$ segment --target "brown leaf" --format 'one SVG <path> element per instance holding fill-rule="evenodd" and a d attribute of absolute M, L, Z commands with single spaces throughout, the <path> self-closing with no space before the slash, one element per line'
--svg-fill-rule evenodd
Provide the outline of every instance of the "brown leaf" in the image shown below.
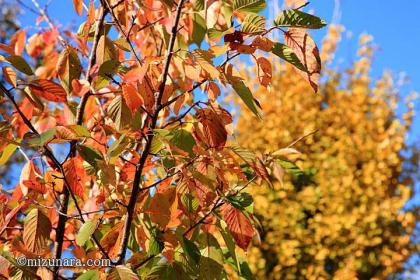
<path fill-rule="evenodd" d="M 203 139 L 210 147 L 218 149 L 222 149 L 225 145 L 227 138 L 227 133 L 224 122 L 223 118 L 216 113 L 213 109 L 207 108 L 197 110 L 197 114 L 199 121 L 200 126 L 195 128 L 201 128 L 203 135 L 205 139 Z"/>
<path fill-rule="evenodd" d="M 260 36 L 255 37 L 251 45 L 254 46 L 259 49 L 267 52 L 271 51 L 274 45 L 274 42 L 273 42 L 269 39 L 259 35 Z"/>
<path fill-rule="evenodd" d="M 298 28 L 291 28 L 286 32 L 284 34 L 285 44 L 289 47 L 293 49 L 300 61 L 305 67 L 308 70 L 305 72 L 298 70 L 305 78 L 307 78 L 315 92 L 319 91 L 318 90 L 319 79 L 321 70 L 321 62 L 318 48 L 314 41 L 304 29 Z"/>
<path fill-rule="evenodd" d="M 234 207 L 229 204 L 225 204 L 222 209 L 223 218 L 226 223 L 229 230 L 236 242 L 238 246 L 244 250 L 246 250 L 253 237 L 254 233 L 254 229 L 251 223 L 245 215 L 238 209 Z"/>
<path fill-rule="evenodd" d="M 43 98 L 49 101 L 56 102 L 67 102 L 67 95 L 65 90 L 62 86 L 55 83 L 46 79 L 38 79 L 40 80 L 35 80 L 30 83 L 29 87 L 34 94 Z"/>

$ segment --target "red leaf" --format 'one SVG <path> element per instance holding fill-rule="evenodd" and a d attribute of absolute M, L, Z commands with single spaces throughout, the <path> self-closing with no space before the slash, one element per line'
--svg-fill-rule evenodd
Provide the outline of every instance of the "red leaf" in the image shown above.
<path fill-rule="evenodd" d="M 63 164 L 65 176 L 72 192 L 80 197 L 83 197 L 84 190 L 81 182 L 82 177 L 85 172 L 81 162 L 78 159 L 74 158 L 70 158 Z"/>
<path fill-rule="evenodd" d="M 253 227 L 251 223 L 245 215 L 238 209 L 234 207 L 229 204 L 225 204 L 222 210 L 223 214 L 223 218 L 226 223 L 229 230 L 239 247 L 246 250 L 253 237 L 254 233 Z"/>
<path fill-rule="evenodd" d="M 300 61 L 306 68 L 308 72 L 304 72 L 299 70 L 300 74 L 307 78 L 315 92 L 319 91 L 318 90 L 319 79 L 321 70 L 321 61 L 318 48 L 313 40 L 305 30 L 300 28 L 291 28 L 286 32 L 284 34 L 285 44 L 289 47 L 293 49 Z"/>
<path fill-rule="evenodd" d="M 56 102 L 66 102 L 67 100 L 67 95 L 65 90 L 62 86 L 55 83 L 46 79 L 38 79 L 40 80 L 35 80 L 30 83 L 29 86 L 31 90 L 34 94 L 43 98 L 49 101 Z"/>

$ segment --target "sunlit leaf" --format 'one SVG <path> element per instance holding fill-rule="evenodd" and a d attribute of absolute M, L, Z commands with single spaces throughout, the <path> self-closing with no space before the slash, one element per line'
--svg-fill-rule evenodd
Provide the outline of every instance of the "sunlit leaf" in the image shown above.
<path fill-rule="evenodd" d="M 12 64 L 16 69 L 23 73 L 27 75 L 33 75 L 33 71 L 27 62 L 21 56 L 13 55 L 6 58 L 6 60 Z"/>
<path fill-rule="evenodd" d="M 49 101 L 56 102 L 66 102 L 67 100 L 67 94 L 64 88 L 61 86 L 49 80 L 45 79 L 38 79 L 40 80 L 35 80 L 30 83 L 29 87 L 32 92 L 32 93 Z"/>
<path fill-rule="evenodd" d="M 313 29 L 318 29 L 323 27 L 327 24 L 325 21 L 317 17 L 307 13 L 301 11 L 296 9 L 292 9 L 288 10 L 284 10 L 275 18 L 274 23 L 276 26 L 287 27 L 297 27 Z"/>
<path fill-rule="evenodd" d="M 98 221 L 96 220 L 90 220 L 83 223 L 83 224 L 80 228 L 76 236 L 76 244 L 80 246 L 82 246 L 90 239 L 92 235 L 95 231 L 98 225 Z"/>
<path fill-rule="evenodd" d="M 39 254 L 43 253 L 47 247 L 51 229 L 51 224 L 47 216 L 38 208 L 33 208 L 27 215 L 24 222 L 24 226 L 23 239 L 24 243 L 28 250 L 34 253 Z"/>
<path fill-rule="evenodd" d="M 233 3 L 233 8 L 235 11 L 239 11 L 248 12 L 257 13 L 261 11 L 265 8 L 266 4 L 267 3 L 263 0 L 234 0 Z"/>

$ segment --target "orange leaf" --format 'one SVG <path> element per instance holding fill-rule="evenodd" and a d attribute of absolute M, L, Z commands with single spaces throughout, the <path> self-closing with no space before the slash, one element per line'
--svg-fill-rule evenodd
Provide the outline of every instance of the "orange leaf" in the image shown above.
<path fill-rule="evenodd" d="M 258 36 L 253 40 L 252 45 L 259 49 L 267 52 L 271 51 L 274 45 L 274 42 L 273 42 L 269 39 L 262 36 Z"/>
<path fill-rule="evenodd" d="M 22 169 L 19 182 L 21 187 L 22 193 L 27 196 L 28 190 L 29 189 L 33 189 L 33 190 L 44 194 L 46 193 L 46 189 L 45 185 L 41 182 L 40 175 L 40 171 L 36 165 L 34 164 L 32 160 L 31 160 L 26 163 Z"/>
<path fill-rule="evenodd" d="M 321 61 L 318 48 L 313 40 L 305 30 L 300 28 L 291 28 L 286 32 L 284 34 L 285 44 L 289 47 L 293 49 L 300 61 L 305 67 L 307 69 L 307 73 L 299 70 L 300 74 L 307 78 L 315 92 L 319 91 L 318 90 L 319 79 L 321 70 Z"/>
<path fill-rule="evenodd" d="M 65 176 L 70 186 L 71 191 L 76 195 L 80 196 L 78 197 L 83 197 L 83 193 L 84 193 L 83 187 L 81 183 L 81 178 L 84 174 L 84 170 L 81 162 L 75 158 L 70 158 L 63 164 Z"/>
<path fill-rule="evenodd" d="M 107 251 L 109 255 L 111 258 L 115 258 L 118 254 L 118 252 L 119 246 L 122 240 L 121 232 L 123 228 L 124 224 L 123 222 L 118 222 L 113 228 L 104 235 L 100 241 L 100 243 L 103 247 L 105 251 Z"/>
<path fill-rule="evenodd" d="M 139 93 L 138 92 L 136 87 L 132 84 L 124 84 L 122 87 L 124 99 L 132 114 L 134 115 L 141 105 L 143 105 L 143 100 Z"/>
<path fill-rule="evenodd" d="M 234 207 L 229 204 L 225 204 L 222 209 L 223 214 L 223 218 L 226 223 L 229 230 L 239 247 L 246 250 L 253 237 L 254 233 L 253 227 L 251 223 L 245 215 L 238 209 Z"/>
<path fill-rule="evenodd" d="M 14 48 L 14 51 L 15 55 L 22 55 L 23 50 L 24 50 L 26 38 L 26 34 L 25 30 L 19 30 L 12 36 L 10 45 Z"/>
<path fill-rule="evenodd" d="M 15 87 L 16 87 L 17 83 L 17 79 L 15 71 L 10 67 L 6 66 L 2 68 L 3 72 L 3 75 L 6 81 Z"/>
<path fill-rule="evenodd" d="M 258 77 L 261 84 L 261 85 L 266 86 L 267 86 L 270 84 L 272 75 L 272 66 L 270 62 L 267 58 L 263 57 L 259 57 L 257 60 L 257 63 L 259 67 L 262 71 L 262 76 L 259 72 L 259 77 Z"/>
<path fill-rule="evenodd" d="M 175 188 L 171 187 L 163 191 L 159 192 L 154 195 L 152 199 L 149 207 L 146 212 L 151 214 L 151 220 L 159 225 L 163 229 L 170 225 L 171 226 L 176 226 L 180 224 L 179 220 L 177 220 L 176 213 L 177 207 L 174 207 L 174 203 L 177 206 L 176 192 Z"/>
<path fill-rule="evenodd" d="M 218 97 L 220 94 L 220 89 L 217 84 L 213 82 L 209 82 L 208 85 L 208 96 L 210 100 L 215 101 Z"/>
<path fill-rule="evenodd" d="M 40 80 L 35 80 L 30 83 L 29 86 L 31 90 L 34 94 L 43 98 L 49 101 L 56 102 L 67 102 L 67 95 L 65 90 L 62 86 L 55 83 L 46 79 L 38 79 Z"/>
<path fill-rule="evenodd" d="M 44 177 L 45 182 L 47 186 L 54 190 L 58 192 L 62 192 L 63 190 L 64 181 L 63 181 L 61 173 L 57 171 L 56 171 L 49 170 L 45 172 Z"/>
<path fill-rule="evenodd" d="M 76 11 L 79 16 L 81 16 L 83 12 L 83 0 L 73 0 L 73 4 Z"/>
<path fill-rule="evenodd" d="M 198 118 L 202 127 L 202 134 L 203 132 L 205 142 L 211 147 L 214 148 L 219 149 L 223 148 L 226 142 L 227 138 L 227 132 L 225 128 L 224 123 L 222 119 L 214 110 L 207 108 L 197 111 Z"/>

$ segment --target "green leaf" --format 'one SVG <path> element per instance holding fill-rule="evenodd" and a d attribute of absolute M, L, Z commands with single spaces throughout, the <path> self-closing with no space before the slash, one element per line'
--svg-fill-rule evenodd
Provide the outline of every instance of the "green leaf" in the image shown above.
<path fill-rule="evenodd" d="M 27 62 L 21 56 L 13 55 L 6 58 L 6 60 L 12 64 L 16 69 L 23 73 L 27 75 L 32 75 L 34 74 L 33 71 Z"/>
<path fill-rule="evenodd" d="M 72 81 L 75 79 L 79 79 L 82 72 L 81 64 L 78 56 L 75 50 L 69 47 L 67 47 L 61 52 L 57 63 L 56 70 L 61 83 L 61 84 L 68 93 L 70 93 L 72 89 Z"/>
<path fill-rule="evenodd" d="M 287 62 L 290 63 L 297 68 L 305 72 L 308 72 L 307 68 L 301 63 L 298 57 L 292 49 L 285 45 L 280 43 L 275 43 L 272 49 L 271 50 L 272 53 L 278 56 Z"/>
<path fill-rule="evenodd" d="M 90 132 L 89 131 L 87 128 L 81 125 L 67 125 L 69 126 L 65 126 L 70 129 L 74 132 L 77 137 L 83 137 L 90 138 L 91 136 Z"/>
<path fill-rule="evenodd" d="M 238 145 L 238 144 L 235 143 L 230 146 L 230 147 L 232 151 L 240 157 L 246 162 L 253 162 L 256 158 L 256 154 L 251 151 Z"/>
<path fill-rule="evenodd" d="M 194 213 L 197 211 L 199 205 L 199 201 L 192 195 L 187 193 L 188 194 L 183 194 L 181 197 L 181 202 L 183 205 L 189 212 Z"/>
<path fill-rule="evenodd" d="M 233 81 L 231 80 L 230 82 L 233 88 L 245 104 L 257 117 L 261 118 L 261 116 L 257 108 L 257 106 L 252 94 L 252 93 L 248 87 L 247 87 L 243 81 Z"/>
<path fill-rule="evenodd" d="M 199 250 L 195 243 L 189 240 L 183 236 L 182 243 L 184 252 L 185 252 L 189 259 L 193 261 L 195 265 L 199 264 L 200 259 L 201 255 Z"/>
<path fill-rule="evenodd" d="M 109 82 L 114 75 L 117 71 L 120 64 L 120 62 L 116 60 L 108 60 L 101 64 L 99 68 L 98 73 L 98 77 L 95 79 L 94 84 L 94 88 L 98 90 L 108 85 Z"/>
<path fill-rule="evenodd" d="M 0 166 L 6 164 L 9 159 L 13 154 L 17 148 L 19 146 L 14 143 L 10 143 L 4 148 L 0 156 Z M 20 143 L 21 140 L 19 139 L 14 140 L 19 143 Z"/>
<path fill-rule="evenodd" d="M 96 53 L 97 63 L 100 65 L 109 60 L 115 60 L 117 59 L 117 55 L 115 47 L 111 39 L 104 35 L 102 35 L 99 40 L 97 47 Z"/>
<path fill-rule="evenodd" d="M 145 279 L 156 280 L 185 280 L 194 279 L 191 277 L 192 276 L 187 274 L 183 268 L 182 264 L 178 262 L 172 262 L 174 263 L 170 264 L 157 265 L 152 268 L 149 273 Z"/>
<path fill-rule="evenodd" d="M 117 129 L 118 130 L 120 130 L 127 126 L 131 124 L 132 116 L 129 109 L 121 95 L 116 96 L 111 103 L 108 108 L 108 113 L 111 118 L 114 122 Z"/>
<path fill-rule="evenodd" d="M 110 273 L 107 278 L 107 279 L 112 280 L 137 280 L 139 279 L 137 275 L 129 268 L 121 265 L 117 266 L 112 268 Z"/>
<path fill-rule="evenodd" d="M 232 32 L 231 31 L 230 29 L 224 30 L 220 30 L 213 28 L 209 28 L 207 32 L 208 39 L 212 41 L 215 40 L 216 40 L 228 33 Z"/>
<path fill-rule="evenodd" d="M 239 261 L 238 260 L 235 249 L 236 247 L 235 242 L 230 234 L 226 224 L 223 220 L 220 220 L 220 232 L 223 238 L 228 249 L 229 253 L 233 260 L 234 265 L 235 265 L 237 270 L 240 271 Z"/>
<path fill-rule="evenodd" d="M 252 33 L 257 34 L 265 31 L 265 17 L 258 15 L 259 14 L 249 13 L 245 18 L 243 22 L 242 21 L 241 31 L 247 33 Z"/>
<path fill-rule="evenodd" d="M 240 273 L 243 278 L 247 280 L 253 280 L 255 279 L 248 264 L 245 260 L 241 260 L 240 263 Z"/>
<path fill-rule="evenodd" d="M 125 38 L 121 37 L 114 41 L 114 44 L 119 48 L 127 52 L 130 52 L 131 50 L 130 44 L 129 44 Z"/>
<path fill-rule="evenodd" d="M 233 195 L 231 195 L 226 198 L 230 201 L 233 206 L 239 209 L 244 209 L 253 204 L 253 200 L 252 196 L 248 193 L 241 193 L 235 196 Z"/>
<path fill-rule="evenodd" d="M 246 12 L 257 13 L 265 9 L 266 3 L 264 0 L 234 0 L 233 3 L 233 10 L 238 11 Z"/>
<path fill-rule="evenodd" d="M 89 270 L 91 271 L 87 271 L 81 275 L 77 278 L 75 279 L 78 280 L 99 280 L 99 271 L 97 270 Z"/>
<path fill-rule="evenodd" d="M 159 230 L 155 228 L 154 227 L 151 231 L 151 236 L 149 242 L 148 255 L 151 256 L 157 255 L 161 253 L 164 248 L 164 245 L 162 241 L 160 240 L 159 239 Z"/>
<path fill-rule="evenodd" d="M 56 131 L 56 129 L 55 128 L 51 128 L 44 132 L 39 135 L 37 135 L 33 133 L 27 133 L 24 137 L 24 141 L 26 141 L 28 145 L 33 146 L 42 146 L 46 144 L 54 138 Z"/>
<path fill-rule="evenodd" d="M 202 280 L 217 280 L 226 279 L 226 276 L 224 271 L 223 266 L 213 259 L 208 257 L 207 257 L 202 256 L 200 260 L 199 269 L 199 279 Z"/>
<path fill-rule="evenodd" d="M 126 136 L 125 135 L 121 135 L 119 139 L 113 142 L 111 146 L 108 150 L 107 154 L 111 161 L 119 156 L 127 147 L 130 143 L 130 139 Z"/>
<path fill-rule="evenodd" d="M 80 227 L 79 231 L 76 236 L 76 244 L 80 246 L 84 246 L 85 243 L 90 239 L 92 235 L 95 231 L 97 227 L 98 223 L 98 221 L 94 219 L 92 220 L 87 221 Z"/>
<path fill-rule="evenodd" d="M 78 144 L 77 149 L 82 158 L 92 166 L 95 167 L 97 166 L 98 162 L 103 161 L 104 159 L 101 153 L 95 149 L 86 145 L 80 144 Z"/>
<path fill-rule="evenodd" d="M 287 171 L 293 175 L 298 176 L 303 174 L 303 171 L 292 162 L 285 160 L 281 159 L 277 159 L 275 162 L 280 166 L 287 170 Z"/>
<path fill-rule="evenodd" d="M 51 223 L 48 217 L 38 208 L 33 208 L 27 215 L 24 221 L 23 241 L 27 249 L 33 253 L 38 254 L 42 254 L 47 248 L 51 230 Z"/>
<path fill-rule="evenodd" d="M 274 21 L 275 26 L 288 27 L 297 27 L 311 29 L 318 29 L 323 27 L 327 24 L 325 21 L 317 17 L 307 13 L 301 11 L 296 9 L 283 10 L 279 15 L 278 15 Z"/>
<path fill-rule="evenodd" d="M 206 22 L 205 21 L 203 17 L 198 13 L 194 13 L 192 18 L 193 22 L 193 26 L 192 41 L 194 43 L 199 47 L 201 46 L 201 44 L 205 37 L 207 30 Z"/>
<path fill-rule="evenodd" d="M 193 148 L 196 143 L 194 139 L 194 138 L 190 132 L 184 129 L 179 129 L 175 130 L 171 133 L 173 136 L 170 141 L 176 146 L 192 155 L 193 155 Z"/>

